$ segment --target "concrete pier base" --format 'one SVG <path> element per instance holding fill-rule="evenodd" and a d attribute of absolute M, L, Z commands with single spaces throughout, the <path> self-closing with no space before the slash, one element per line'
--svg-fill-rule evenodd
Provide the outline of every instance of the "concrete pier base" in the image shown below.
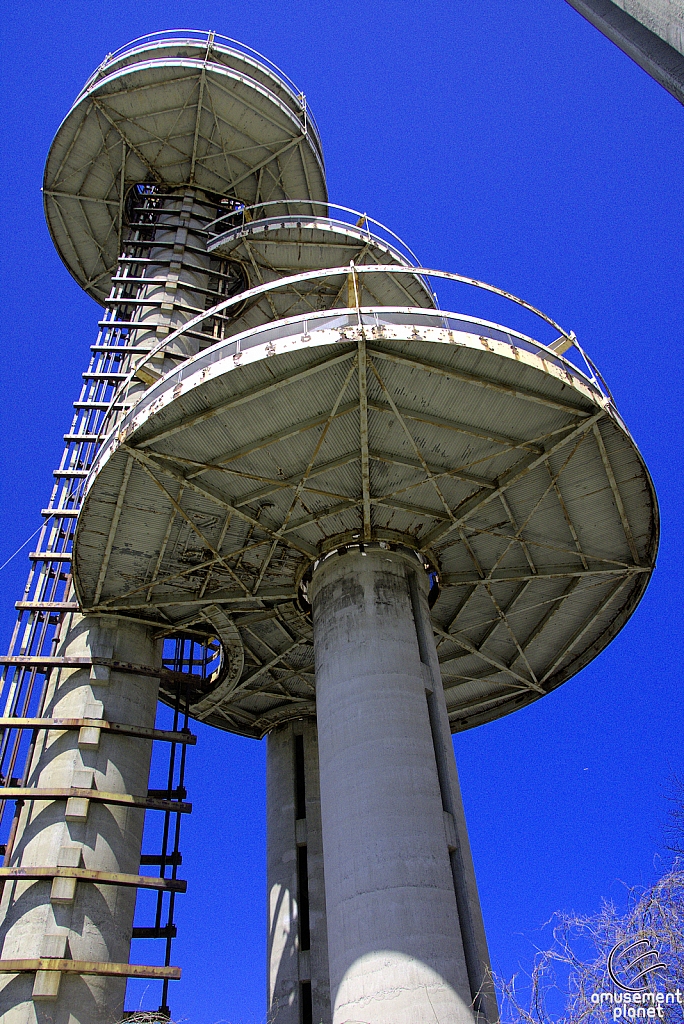
<path fill-rule="evenodd" d="M 268 945 L 268 1024 L 329 1024 L 331 1017 L 320 807 L 317 730 L 315 721 L 306 719 L 281 726 L 271 732 L 267 739 Z"/>
<path fill-rule="evenodd" d="M 381 1024 L 469 1024 L 478 1017 L 496 1021 L 496 1007 L 485 982 L 488 960 L 469 854 L 462 846 L 465 830 L 443 694 L 427 604 L 428 580 L 421 560 L 411 551 L 368 544 L 330 555 L 316 566 L 308 592 L 313 608 L 323 841 L 333 1024 L 361 1021 Z"/>
<path fill-rule="evenodd" d="M 2 960 L 53 957 L 84 961 L 128 963 L 137 890 L 55 877 L 54 881 L 6 882 L 0 908 L 0 944 Z M 138 875 L 145 810 L 78 799 L 67 801 L 25 803 L 21 811 L 10 866 L 68 866 Z M 80 731 L 39 732 L 27 784 L 38 789 L 75 786 L 144 796 L 147 791 L 152 742 L 88 729 Z M 109 1024 L 122 1019 L 127 979 L 63 974 L 51 977 L 41 974 L 0 975 L 0 1020 L 6 1024 Z M 95 667 L 55 670 L 50 678 L 45 715 L 50 717 L 103 718 L 113 722 L 154 726 L 158 685 L 156 679 Z M 160 665 L 160 651 L 144 626 L 101 617 L 89 619 L 75 613 L 65 620 L 58 655 L 97 656 L 149 667 Z"/>

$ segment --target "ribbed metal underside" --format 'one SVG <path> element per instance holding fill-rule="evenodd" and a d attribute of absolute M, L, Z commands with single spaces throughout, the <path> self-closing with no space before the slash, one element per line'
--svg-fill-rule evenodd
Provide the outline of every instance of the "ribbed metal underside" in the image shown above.
<path fill-rule="evenodd" d="M 625 622 L 644 591 L 654 563 L 658 531 L 656 498 L 640 454 L 610 403 L 586 380 L 561 362 L 481 334 L 417 325 L 341 327 L 287 337 L 237 352 L 235 343 L 218 345 L 210 363 L 196 359 L 155 385 L 102 452 L 90 479 L 74 545 L 74 573 L 79 600 L 86 609 L 123 613 L 157 623 L 162 631 L 203 622 L 203 609 L 214 604 L 231 613 L 244 643 L 244 669 L 233 690 L 205 720 L 227 729 L 258 737 L 279 722 L 313 712 L 315 697 L 312 633 L 299 583 L 314 558 L 340 544 L 367 539 L 408 543 L 423 551 L 439 569 L 440 593 L 432 615 L 453 731 L 504 715 L 558 686 L 603 649 Z"/>

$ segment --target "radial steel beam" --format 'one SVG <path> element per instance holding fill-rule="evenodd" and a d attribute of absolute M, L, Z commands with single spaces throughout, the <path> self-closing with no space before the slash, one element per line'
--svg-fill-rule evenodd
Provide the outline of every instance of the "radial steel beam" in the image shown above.
<path fill-rule="evenodd" d="M 562 439 L 541 455 L 528 461 L 521 469 L 513 468 L 505 477 L 503 482 L 494 491 L 490 491 L 484 498 L 477 500 L 457 517 L 455 521 L 447 527 L 437 527 L 422 539 L 425 545 L 430 545 L 441 539 L 453 529 L 463 525 L 477 511 L 521 480 L 546 459 L 576 438 L 585 434 L 600 419 L 606 414 L 601 410 L 589 417 Z"/>
<path fill-rule="evenodd" d="M 528 547 L 522 535 L 522 528 L 519 528 L 515 517 L 512 510 L 507 496 L 503 493 L 500 495 L 502 504 L 512 526 L 519 541 L 521 548 L 530 567 L 532 573 L 536 573 L 536 567 L 531 555 Z"/>
<path fill-rule="evenodd" d="M 467 651 L 493 666 L 503 673 L 512 677 L 522 684 L 525 688 L 534 690 L 539 693 L 546 692 L 534 681 L 509 668 L 503 661 L 484 651 L 460 634 L 446 633 L 432 623 L 435 633 L 462 647 Z"/>
<path fill-rule="evenodd" d="M 116 533 L 123 506 L 126 491 L 133 465 L 133 459 L 129 456 L 126 462 L 122 481 L 117 498 L 115 509 L 106 541 L 102 564 L 97 580 L 94 598 L 94 604 L 98 603 L 101 594 Z"/>
<path fill-rule="evenodd" d="M 139 148 L 130 139 L 121 128 L 119 123 L 115 121 L 113 117 L 107 110 L 104 104 L 97 97 L 92 97 L 92 103 L 121 138 L 127 149 L 134 153 L 141 163 L 146 167 L 148 172 L 152 177 L 154 181 L 159 183 L 163 180 L 161 175 L 155 165 L 151 164 Z"/>
<path fill-rule="evenodd" d="M 291 517 L 300 500 L 300 496 L 312 471 L 314 464 L 324 442 L 329 429 L 335 417 L 343 396 L 351 379 L 353 373 L 359 364 L 360 358 L 352 364 L 337 395 L 329 415 L 324 425 L 307 466 L 296 485 L 290 505 L 281 524 L 275 532 L 270 549 L 263 560 L 252 593 L 256 593 L 278 544 L 286 531 Z"/>
<path fill-rule="evenodd" d="M 538 404 L 580 417 L 588 416 L 587 412 L 578 406 L 542 395 L 537 392 L 491 380 L 485 377 L 449 368 L 426 359 L 401 354 L 383 349 L 375 343 L 369 347 L 369 352 L 373 357 L 402 365 L 419 367 L 441 376 L 487 390 L 492 390 L 509 396 Z"/>
<path fill-rule="evenodd" d="M 553 660 L 546 670 L 542 678 L 542 684 L 551 676 L 591 628 L 596 618 L 607 610 L 631 578 L 629 576 L 617 582 L 604 599 L 600 601 L 593 616 L 578 629 L 563 649 Z"/>
<path fill-rule="evenodd" d="M 361 473 L 363 508 L 363 532 L 364 540 L 369 541 L 371 537 L 371 495 L 368 423 L 368 390 L 367 377 L 368 363 L 365 336 L 362 332 L 358 345 L 358 377 L 359 399 L 359 433 Z M 357 279 L 354 275 L 354 287 L 357 292 L 357 304 L 358 296 Z"/>
<path fill-rule="evenodd" d="M 577 558 L 582 561 L 580 554 L 576 548 L 570 548 L 560 544 L 554 544 L 548 543 L 532 535 L 528 531 L 526 535 L 526 543 L 531 547 L 537 548 L 542 553 L 546 551 L 554 551 Z M 619 559 L 606 557 L 589 552 L 583 549 L 583 553 L 588 560 L 618 567 L 622 570 L 636 571 L 641 568 Z M 506 533 L 499 527 L 495 528 L 479 527 L 469 522 L 467 529 L 470 534 L 481 534 L 504 538 L 517 543 L 517 536 Z M 642 567 L 645 571 L 650 572 L 652 567 Z"/>
<path fill-rule="evenodd" d="M 277 536 L 276 530 L 227 501 L 206 487 L 202 487 L 166 466 L 157 463 L 137 448 L 127 447 L 126 449 L 137 459 L 157 485 L 166 495 L 172 505 L 176 505 L 175 500 L 152 472 L 153 467 L 163 474 L 179 483 L 184 483 L 186 488 L 191 490 L 227 511 L 231 512 L 273 538 Z M 317 553 L 315 549 L 305 541 L 300 538 L 296 538 L 284 542 L 304 554 L 315 557 Z M 203 539 L 203 535 L 197 529 L 194 523 L 190 526 Z M 177 511 L 187 519 L 186 515 L 179 506 Z M 211 545 L 207 542 L 208 549 L 213 550 Z M 215 557 L 222 559 L 216 552 Z M 297 528 L 295 523 L 292 529 Z"/>
<path fill-rule="evenodd" d="M 620 491 L 613 470 L 600 430 L 598 423 L 594 423 L 592 428 L 615 502 L 622 525 L 634 563 L 638 566 L 640 562 L 639 557 Z"/>
<path fill-rule="evenodd" d="M 235 590 L 223 589 L 211 593 L 211 604 L 234 606 L 233 608 L 251 611 L 262 606 L 265 601 L 287 602 L 296 601 L 299 595 L 297 591 L 288 586 L 261 588 L 258 595 L 245 594 L 244 589 Z M 206 607 L 207 601 L 206 596 L 200 598 L 195 591 L 184 593 L 178 590 L 174 594 L 158 595 L 150 601 L 119 600 L 102 608 L 94 609 L 91 614 L 97 613 L 104 616 L 117 613 L 148 609 L 152 607 L 158 608 L 185 607 Z M 79 606 L 71 603 L 67 608 L 72 609 Z"/>
<path fill-rule="evenodd" d="M 558 475 L 554 475 L 550 465 L 547 460 L 546 466 L 557 498 L 565 520 L 574 542 L 584 568 L 587 569 L 588 565 L 587 559 L 582 549 L 578 535 L 570 516 L 558 482 Z M 638 558 L 635 560 L 638 565 Z"/>

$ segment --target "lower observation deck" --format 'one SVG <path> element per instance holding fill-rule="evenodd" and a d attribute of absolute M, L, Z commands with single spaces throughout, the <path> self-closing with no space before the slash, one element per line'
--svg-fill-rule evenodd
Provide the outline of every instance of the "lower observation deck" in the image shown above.
<path fill-rule="evenodd" d="M 360 307 L 290 318 L 218 343 L 154 385 L 105 442 L 91 473 L 74 544 L 74 577 L 79 602 L 89 612 L 122 614 L 172 628 L 208 628 L 222 616 L 232 632 L 217 693 L 198 693 L 204 721 L 246 735 L 261 736 L 275 724 L 314 713 L 315 689 L 312 631 L 306 596 L 307 572 L 322 555 L 349 545 L 402 545 L 414 548 L 437 571 L 439 586 L 432 613 L 451 726 L 454 732 L 503 715 L 554 689 L 599 653 L 622 627 L 646 589 L 657 550 L 658 514 L 653 488 L 642 458 L 603 387 L 554 350 L 502 326 L 440 310 Z"/>

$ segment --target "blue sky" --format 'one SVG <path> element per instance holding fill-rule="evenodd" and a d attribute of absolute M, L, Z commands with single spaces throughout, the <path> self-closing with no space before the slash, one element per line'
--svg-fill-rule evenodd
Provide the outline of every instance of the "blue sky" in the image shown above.
<path fill-rule="evenodd" d="M 428 265 L 484 279 L 527 299 L 576 334 L 605 376 L 654 477 L 663 519 L 658 569 L 637 612 L 608 650 L 563 688 L 524 711 L 456 738 L 455 743 L 492 958 L 502 975 L 530 968 L 535 948 L 546 942 L 541 927 L 558 908 L 592 912 L 604 898 L 625 901 L 625 886 L 647 883 L 658 871 L 670 773 L 684 770 L 682 751 L 682 445 L 684 108 L 561 0 L 517 0 L 328 2 L 253 0 L 249 3 L 70 0 L 69 4 L 22 3 L 5 12 L 2 28 L 4 66 L 2 248 L 1 496 L 0 565 L 37 527 L 95 333 L 98 311 L 61 266 L 44 225 L 40 192 L 43 163 L 55 130 L 83 83 L 107 52 L 146 32 L 178 25 L 216 30 L 255 47 L 281 66 L 307 95 L 322 133 L 331 200 L 366 211 L 397 231 Z M 190 880 L 188 895 L 178 900 L 179 937 L 173 952 L 185 975 L 172 991 L 173 1014 L 194 1024 L 258 1024 L 265 1014 L 265 745 L 199 728 L 200 745 L 191 752 L 188 786 L 195 810 L 185 828 L 183 876 Z M 496 301 L 456 287 L 439 289 L 443 306 L 533 329 Z M 28 566 L 21 554 L 0 573 L 0 624 L 7 641 Z M 155 988 L 136 982 L 127 1005 L 155 1007 Z M 138 942 L 132 959 L 153 962 L 155 944 Z"/>

